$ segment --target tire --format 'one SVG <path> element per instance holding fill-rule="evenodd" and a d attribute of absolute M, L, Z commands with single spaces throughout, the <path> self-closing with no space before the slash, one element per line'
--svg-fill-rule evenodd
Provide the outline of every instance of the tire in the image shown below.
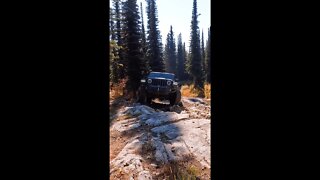
<path fill-rule="evenodd" d="M 150 97 L 146 97 L 146 102 L 149 106 L 151 104 L 152 100 L 152 98 Z"/>
<path fill-rule="evenodd" d="M 181 104 L 181 93 L 179 89 L 176 93 L 175 105 L 176 104 L 177 105 Z"/>
<path fill-rule="evenodd" d="M 171 106 L 175 105 L 179 105 L 181 101 L 181 92 L 178 90 L 177 92 L 171 95 L 169 101 L 170 99 L 170 104 Z"/>
<path fill-rule="evenodd" d="M 147 102 L 147 96 L 145 91 L 140 88 L 139 89 L 138 93 L 139 91 L 139 98 L 138 102 L 140 102 L 142 104 L 146 104 Z"/>
<path fill-rule="evenodd" d="M 175 103 L 175 98 L 176 94 L 171 94 L 169 98 L 170 104 L 170 106 L 173 106 Z"/>

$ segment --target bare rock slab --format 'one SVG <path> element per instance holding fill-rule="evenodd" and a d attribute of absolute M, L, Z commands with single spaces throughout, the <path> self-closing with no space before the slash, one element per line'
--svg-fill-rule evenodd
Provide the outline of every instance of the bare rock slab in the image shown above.
<path fill-rule="evenodd" d="M 149 116 L 149 119 L 145 121 L 146 124 L 150 126 L 157 126 L 161 125 L 165 123 L 171 122 L 175 122 L 183 119 L 187 119 L 189 118 L 189 114 L 179 114 L 175 112 L 158 112 L 156 113 L 155 113 L 151 116 Z"/>
<path fill-rule="evenodd" d="M 115 122 L 111 127 L 111 130 L 116 130 L 120 132 L 127 131 L 134 129 L 135 129 L 141 126 L 141 125 L 138 120 L 137 118 L 132 118 L 128 119 Z"/>
<path fill-rule="evenodd" d="M 170 140 L 174 139 L 180 135 L 179 132 L 178 127 L 173 124 L 167 124 L 169 125 L 165 125 L 153 128 L 151 130 L 152 133 L 157 134 L 158 137 L 160 135 L 158 134 L 163 134 Z"/>
<path fill-rule="evenodd" d="M 139 176 L 142 180 L 143 178 L 147 179 L 152 176 L 149 173 L 143 169 L 142 162 L 143 158 L 135 152 L 138 152 L 136 151 L 142 148 L 143 143 L 141 142 L 137 139 L 136 139 L 132 141 L 133 142 L 127 144 L 123 149 L 117 156 L 117 157 L 110 162 L 110 168 L 111 166 L 110 175 L 120 169 L 122 169 L 125 173 L 134 175 Z"/>

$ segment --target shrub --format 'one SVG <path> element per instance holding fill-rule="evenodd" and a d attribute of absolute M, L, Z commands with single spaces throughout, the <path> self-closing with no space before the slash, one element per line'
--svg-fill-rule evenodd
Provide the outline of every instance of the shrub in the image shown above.
<path fill-rule="evenodd" d="M 124 90 L 127 79 L 122 79 L 118 82 L 120 83 L 114 84 L 116 83 L 110 83 L 109 85 L 109 89 L 110 99 L 115 99 L 119 97 L 124 95 Z"/>
<path fill-rule="evenodd" d="M 204 87 L 204 90 L 195 89 L 193 84 L 189 85 L 183 85 L 181 88 L 181 92 L 182 96 L 189 97 L 201 97 L 201 93 L 202 95 L 203 93 L 200 92 L 202 91 L 204 92 L 204 97 L 207 99 L 211 99 L 211 85 L 212 84 L 206 83 Z"/>
<path fill-rule="evenodd" d="M 206 82 L 204 89 L 205 87 L 204 91 L 206 100 L 207 99 L 211 99 L 211 84 L 207 83 Z"/>
<path fill-rule="evenodd" d="M 194 87 L 193 85 L 183 85 L 181 88 L 181 92 L 182 96 L 189 97 L 196 97 L 199 95 L 197 94 L 199 93 L 195 92 Z"/>

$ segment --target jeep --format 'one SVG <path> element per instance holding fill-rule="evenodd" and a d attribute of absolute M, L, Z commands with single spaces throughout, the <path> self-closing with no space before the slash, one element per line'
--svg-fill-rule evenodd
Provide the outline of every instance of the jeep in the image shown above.
<path fill-rule="evenodd" d="M 143 104 L 151 104 L 152 99 L 157 98 L 162 101 L 163 100 L 169 100 L 171 106 L 174 105 L 181 105 L 181 97 L 180 86 L 177 81 L 178 81 L 173 73 L 159 72 L 150 72 L 145 78 L 141 79 L 141 84 L 139 88 L 139 101 Z"/>

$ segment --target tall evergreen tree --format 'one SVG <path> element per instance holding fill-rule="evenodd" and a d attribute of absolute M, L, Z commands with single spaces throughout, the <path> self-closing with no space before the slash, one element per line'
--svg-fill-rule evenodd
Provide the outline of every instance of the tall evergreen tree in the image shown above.
<path fill-rule="evenodd" d="M 177 62 L 176 53 L 176 46 L 175 42 L 174 35 L 172 28 L 172 26 L 170 26 L 170 30 L 167 36 L 167 42 L 165 48 L 165 56 L 166 68 L 167 72 L 174 73 L 176 74 L 177 67 L 176 66 L 176 60 Z"/>
<path fill-rule="evenodd" d="M 165 45 L 163 53 L 164 62 L 165 66 L 165 69 L 168 73 L 169 65 L 169 53 L 170 55 L 169 50 L 170 52 L 169 48 L 170 40 L 169 34 L 168 32 Z"/>
<path fill-rule="evenodd" d="M 120 6 L 120 0 L 113 0 L 114 10 L 114 18 L 116 22 L 115 28 L 116 34 L 116 38 L 118 45 L 121 45 L 121 21 Z"/>
<path fill-rule="evenodd" d="M 189 64 L 190 66 L 189 59 L 189 54 L 187 50 L 186 51 L 185 41 L 183 44 L 183 50 L 184 64 L 185 68 L 184 73 L 184 79 L 186 80 L 190 80 L 189 69 Z"/>
<path fill-rule="evenodd" d="M 205 75 L 206 74 L 205 61 L 205 53 L 204 40 L 203 29 L 202 31 L 201 46 L 201 58 L 202 66 L 204 74 Z"/>
<path fill-rule="evenodd" d="M 115 27 L 114 22 L 115 18 L 114 17 L 114 10 L 111 8 L 109 8 L 109 17 L 110 15 L 109 22 L 109 29 L 110 27 L 109 32 L 109 36 L 110 40 L 115 40 L 115 34 L 114 25 Z"/>
<path fill-rule="evenodd" d="M 142 37 L 141 41 L 142 47 L 142 55 L 143 53 L 142 62 L 143 66 L 141 67 L 143 72 L 143 75 L 147 75 L 148 74 L 150 70 L 149 63 L 147 57 L 147 46 L 145 30 L 144 26 L 143 11 L 142 2 L 140 2 L 141 18 L 142 25 L 141 23 L 142 29 L 141 27 L 142 31 Z"/>
<path fill-rule="evenodd" d="M 200 39 L 198 23 L 197 16 L 198 18 L 197 5 L 197 0 L 194 0 L 193 3 L 192 19 L 191 24 L 191 32 L 190 51 L 190 72 L 193 79 L 193 82 L 195 86 L 195 88 L 199 89 L 203 89 L 204 86 L 203 81 L 203 75 L 201 59 Z"/>
<path fill-rule="evenodd" d="M 116 38 L 115 28 L 114 21 L 115 20 L 114 15 L 115 15 L 113 10 L 114 9 L 110 8 L 110 21 L 109 19 L 110 27 L 110 45 L 109 43 L 110 53 L 109 57 L 110 61 L 110 67 L 109 65 L 110 70 L 109 79 L 110 77 L 110 82 L 115 83 L 117 83 L 119 78 L 118 75 L 118 60 L 119 58 L 118 53 L 118 49 L 119 49 L 115 40 Z"/>
<path fill-rule="evenodd" d="M 146 0 L 147 4 L 147 13 L 148 19 L 147 30 L 148 28 L 147 35 L 147 41 L 148 47 L 147 56 L 149 61 L 150 67 L 152 71 L 157 71 L 162 72 L 165 70 L 163 58 L 162 45 L 160 32 L 158 29 L 158 24 L 157 9 L 155 0 Z"/>
<path fill-rule="evenodd" d="M 208 39 L 206 47 L 206 73 L 207 71 L 206 76 L 206 78 L 207 82 L 211 83 L 211 58 L 212 60 L 211 55 L 211 26 L 208 31 Z"/>
<path fill-rule="evenodd" d="M 182 37 L 181 32 L 178 36 L 177 47 L 177 75 L 179 79 L 180 80 L 184 80 L 185 76 L 184 78 L 185 70 L 185 63 L 184 65 L 185 61 L 184 52 L 182 41 Z"/>
<path fill-rule="evenodd" d="M 109 59 L 110 64 L 109 65 L 110 75 L 109 73 L 110 82 L 113 83 L 118 83 L 119 78 L 118 77 L 118 70 L 120 65 L 119 64 L 119 57 L 118 53 L 119 47 L 116 42 L 117 41 L 111 40 L 109 46 L 110 50 Z"/>
<path fill-rule="evenodd" d="M 142 2 L 140 2 L 141 19 L 142 25 L 141 23 L 142 29 L 141 27 L 142 31 L 142 43 L 146 44 L 146 38 L 144 24 L 143 15 L 143 11 Z"/>
<path fill-rule="evenodd" d="M 118 66 L 117 77 L 117 79 L 125 77 L 126 73 L 125 65 L 126 63 L 123 56 L 122 44 L 122 31 L 121 27 L 122 23 L 121 4 L 121 0 L 113 0 L 113 4 L 115 25 L 114 29 L 115 31 L 115 41 L 117 42 L 117 46 L 119 47 L 117 51 L 118 55 L 118 61 L 120 66 Z"/>
<path fill-rule="evenodd" d="M 138 10 L 137 0 L 128 0 L 123 3 L 124 26 L 123 27 L 124 36 L 123 39 L 124 40 L 123 44 L 124 48 L 124 57 L 127 62 L 128 70 L 128 80 L 126 85 L 126 89 L 130 92 L 130 91 L 134 93 L 134 95 L 139 86 L 140 80 L 142 77 L 141 67 L 143 66 L 142 62 L 141 43 L 141 38 L 140 23 L 139 18 L 140 18 Z"/>

